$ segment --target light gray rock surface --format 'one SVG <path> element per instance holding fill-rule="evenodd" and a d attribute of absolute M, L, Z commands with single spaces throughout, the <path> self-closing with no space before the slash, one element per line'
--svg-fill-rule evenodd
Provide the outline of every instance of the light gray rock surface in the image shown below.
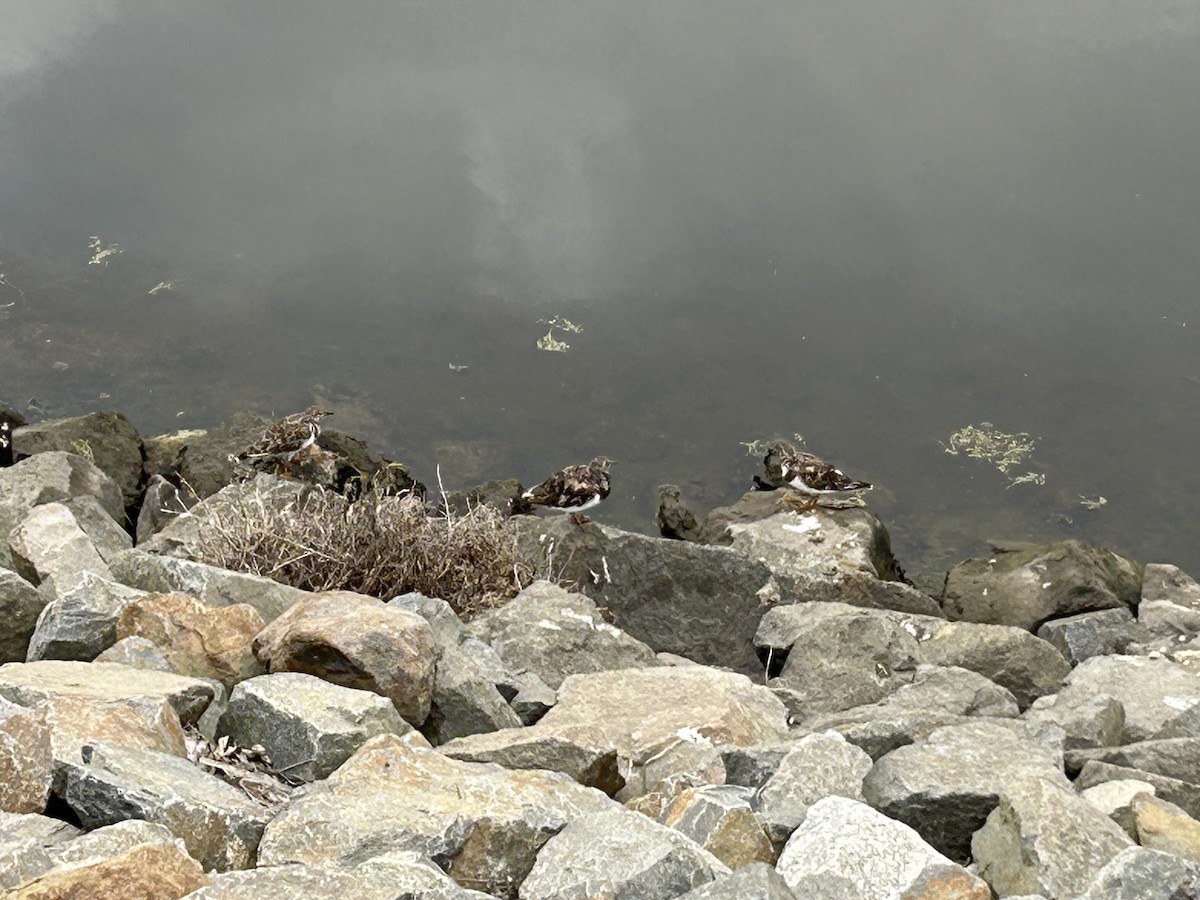
<path fill-rule="evenodd" d="M 686 788 L 678 793 L 658 818 L 659 822 L 684 834 L 732 869 L 756 863 L 774 863 L 777 855 L 762 820 L 750 805 L 750 790 L 736 786 L 712 784 Z"/>
<path fill-rule="evenodd" d="M 1037 630 L 1037 635 L 1055 646 L 1071 665 L 1075 666 L 1092 657 L 1124 653 L 1130 645 L 1146 641 L 1151 638 L 1149 631 L 1135 619 L 1129 608 L 1123 607 L 1076 614 L 1046 621 Z"/>
<path fill-rule="evenodd" d="M 1064 748 L 1068 750 L 1104 747 L 1120 744 L 1124 737 L 1125 727 L 1124 705 L 1116 698 L 1103 694 L 1087 696 L 1081 691 L 1051 695 L 1040 698 L 1021 717 L 1028 722 L 1052 724 L 1062 728 L 1066 735 Z"/>
<path fill-rule="evenodd" d="M 502 697 L 492 679 L 479 667 L 474 658 L 457 643 L 448 643 L 438 648 L 431 707 L 429 715 L 422 727 L 423 732 L 435 746 L 459 737 L 522 726 L 521 719 Z"/>
<path fill-rule="evenodd" d="M 1117 854 L 1096 873 L 1086 892 L 1079 895 L 1078 900 L 1189 900 L 1200 895 L 1200 866 L 1170 854 L 1139 847 L 1130 847 Z"/>
<path fill-rule="evenodd" d="M 18 814 L 0 810 L 0 889 L 11 888 L 52 868 L 54 863 L 51 855 L 55 847 L 69 841 L 81 833 L 79 829 L 61 820 L 38 814 Z"/>
<path fill-rule="evenodd" d="M 678 900 L 798 900 L 774 867 L 763 863 L 752 863 L 735 869 L 731 874 L 721 876 L 712 882 L 682 895 Z"/>
<path fill-rule="evenodd" d="M 1200 785 L 1185 781 L 1129 767 L 1094 761 L 1087 761 L 1075 780 L 1076 789 L 1082 791 L 1097 785 L 1114 780 L 1135 780 L 1151 784 L 1156 795 L 1178 805 L 1194 817 L 1200 817 Z"/>
<path fill-rule="evenodd" d="M 38 620 L 28 646 L 28 660 L 65 660 L 90 661 L 117 641 L 116 624 L 124 608 L 135 600 L 148 596 L 144 591 L 129 587 L 97 574 L 88 574 L 74 586 L 60 592 L 45 608 Z"/>
<path fill-rule="evenodd" d="M 1169 737 L 1200 736 L 1200 672 L 1189 670 L 1170 660 L 1128 656 L 1104 656 L 1088 660 L 1076 667 L 1068 678 L 1060 696 L 1065 695 L 1069 702 L 1098 695 L 1109 695 L 1122 703 L 1125 715 L 1124 740 L 1130 742 Z"/>
<path fill-rule="evenodd" d="M 26 580 L 39 585 L 52 596 L 75 585 L 87 574 L 110 577 L 108 566 L 69 509 L 62 503 L 55 502 L 38 505 L 9 533 L 8 542 L 13 569 Z"/>

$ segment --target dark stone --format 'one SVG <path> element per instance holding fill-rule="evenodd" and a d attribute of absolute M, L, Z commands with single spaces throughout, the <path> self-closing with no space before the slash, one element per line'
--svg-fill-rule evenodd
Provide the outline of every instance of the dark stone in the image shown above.
<path fill-rule="evenodd" d="M 1084 613 L 1050 620 L 1042 624 L 1037 630 L 1037 636 L 1052 643 L 1071 665 L 1075 666 L 1091 657 L 1124 653 L 1131 644 L 1149 640 L 1151 636 L 1145 628 L 1135 620 L 1129 609 L 1121 607 L 1112 609 Z"/>
<path fill-rule="evenodd" d="M 657 488 L 658 506 L 655 520 L 661 535 L 666 538 L 698 542 L 700 534 L 700 525 L 688 504 L 682 499 L 679 487 L 673 484 L 664 484 Z"/>

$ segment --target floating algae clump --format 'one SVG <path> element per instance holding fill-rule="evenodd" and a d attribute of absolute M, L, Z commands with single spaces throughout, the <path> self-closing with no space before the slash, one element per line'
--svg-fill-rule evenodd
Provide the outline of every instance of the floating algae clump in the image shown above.
<path fill-rule="evenodd" d="M 992 423 L 984 422 L 979 425 L 966 425 L 950 436 L 949 443 L 943 445 L 946 452 L 953 455 L 964 453 L 969 457 L 985 461 L 996 467 L 1002 474 L 1009 476 L 1010 470 L 1023 464 L 1035 449 L 1035 439 L 1026 433 L 1006 433 L 998 429 Z M 1016 478 L 1010 477 L 1010 486 L 1022 483 L 1044 484 L 1044 474 L 1028 472 Z"/>

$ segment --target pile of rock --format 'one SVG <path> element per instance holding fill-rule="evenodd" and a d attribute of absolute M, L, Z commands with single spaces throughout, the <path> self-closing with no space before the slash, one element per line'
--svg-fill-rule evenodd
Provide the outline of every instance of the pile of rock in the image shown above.
<path fill-rule="evenodd" d="M 512 519 L 528 555 L 557 579 L 533 583 L 506 605 L 464 623 L 444 601 L 415 594 L 380 599 L 346 592 L 310 593 L 187 558 L 195 526 L 241 488 L 219 474 L 226 446 L 211 434 L 141 440 L 122 417 L 106 414 L 15 429 L 16 465 L 0 469 L 0 885 L 14 896 L 550 898 L 779 898 L 1200 897 L 1200 585 L 1169 565 L 1141 565 L 1075 542 L 1005 548 L 954 567 L 936 600 L 901 582 L 884 527 L 867 509 L 789 511 L 772 492 L 753 492 L 675 541 L 562 520 Z M 262 482 L 259 496 L 289 502 L 287 482 Z"/>

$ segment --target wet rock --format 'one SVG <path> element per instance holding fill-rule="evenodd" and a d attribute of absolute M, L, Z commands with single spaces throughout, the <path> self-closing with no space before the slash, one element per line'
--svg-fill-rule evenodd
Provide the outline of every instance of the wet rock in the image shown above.
<path fill-rule="evenodd" d="M 732 869 L 754 863 L 774 863 L 776 855 L 762 821 L 750 806 L 748 790 L 728 785 L 705 785 L 683 790 L 664 812 L 660 819 L 663 824 L 684 834 Z"/>
<path fill-rule="evenodd" d="M 678 900 L 797 900 L 773 866 L 762 863 L 752 863 L 741 867 L 729 874 L 721 876 L 707 885 L 694 889 L 683 896 Z"/>
<path fill-rule="evenodd" d="M 74 586 L 87 574 L 110 577 L 107 565 L 69 509 L 61 503 L 47 503 L 35 507 L 9 534 L 8 542 L 14 570 L 29 582 L 40 585 L 45 584 L 50 596 Z"/>
<path fill-rule="evenodd" d="M 804 820 L 810 807 L 824 797 L 838 796 L 861 801 L 863 780 L 872 767 L 872 759 L 836 732 L 825 732 L 804 736 L 781 760 L 777 770 L 754 795 L 754 807 L 766 824 L 768 836 L 774 844 L 781 847 Z"/>
<path fill-rule="evenodd" d="M 207 431 L 190 433 L 178 456 L 178 470 L 180 476 L 200 498 L 211 496 L 234 479 L 234 469 L 229 457 L 238 453 L 256 441 L 270 424 L 266 420 L 247 412 L 238 412 L 228 419 Z"/>
<path fill-rule="evenodd" d="M 679 832 L 664 827 L 639 814 L 613 808 L 592 816 L 576 818 L 546 843 L 521 887 L 520 900 L 547 900 L 551 898 L 597 896 L 624 897 L 675 897 L 730 871 L 712 855 Z"/>
<path fill-rule="evenodd" d="M 11 570 L 0 568 L 0 663 L 25 660 L 29 643 L 34 631 L 38 618 L 46 604 L 46 598 L 37 591 L 34 586 Z"/>
<path fill-rule="evenodd" d="M 391 607 L 374 598 L 348 592 L 335 591 L 309 595 L 265 628 L 254 641 L 254 652 L 271 672 L 291 671 L 306 672 L 349 688 L 372 691 L 391 700 L 405 720 L 418 727 L 428 717 L 433 693 L 436 657 L 431 629 L 422 617 L 397 607 Z"/>
<path fill-rule="evenodd" d="M 90 661 L 117 641 L 116 624 L 125 606 L 148 594 L 96 574 L 87 574 L 76 584 L 60 592 L 45 608 L 38 620 L 28 646 L 27 660 L 67 660 Z"/>
<path fill-rule="evenodd" d="M 655 520 L 660 533 L 664 538 L 689 541 L 699 541 L 701 527 L 690 507 L 682 498 L 679 486 L 672 484 L 663 484 L 656 489 L 658 504 Z"/>
<path fill-rule="evenodd" d="M 1069 694 L 1059 694 L 1039 698 L 1022 717 L 1027 721 L 1052 724 L 1062 728 L 1066 735 L 1064 748 L 1068 750 L 1104 747 L 1121 743 L 1124 735 L 1124 708 L 1120 701 L 1107 695 L 1099 695 L 1087 697 L 1077 692 Z"/>
<path fill-rule="evenodd" d="M 917 667 L 911 683 L 901 685 L 896 691 L 873 704 L 860 705 L 849 710 L 801 718 L 800 726 L 811 731 L 834 730 L 875 759 L 895 749 L 925 738 L 936 728 L 960 723 L 971 717 L 1014 718 L 1020 713 L 1015 699 L 1010 692 L 981 675 L 961 668 L 923 665 Z"/>
<path fill-rule="evenodd" d="M 1134 798 L 1143 794 L 1154 796 L 1155 788 L 1147 782 L 1133 779 L 1122 779 L 1105 782 L 1080 791 L 1080 796 L 1120 826 L 1132 839 L 1137 840 L 1133 803 Z"/>
<path fill-rule="evenodd" d="M 105 473 L 82 457 L 69 453 L 51 451 L 34 455 L 10 467 L 0 468 L 0 537 L 6 536 L 38 505 L 63 501 L 73 497 L 94 496 L 115 521 L 121 523 L 125 517 L 121 490 Z M 0 566 L 11 568 L 11 556 L 7 540 L 0 540 Z"/>
<path fill-rule="evenodd" d="M 312 781 L 327 777 L 369 739 L 380 734 L 406 735 L 413 728 L 400 717 L 390 700 L 371 692 L 345 688 L 306 674 L 290 672 L 258 676 L 240 683 L 233 690 L 218 730 L 240 746 L 261 745 L 266 751 L 274 768 L 298 779 Z"/>
<path fill-rule="evenodd" d="M 95 828 L 133 818 L 164 825 L 184 841 L 189 853 L 207 869 L 248 868 L 254 864 L 256 847 L 272 814 L 237 788 L 205 772 L 187 760 L 164 753 L 96 743 L 83 756 L 83 760 L 66 767 L 63 797 L 85 828 Z"/>
<path fill-rule="evenodd" d="M 1186 900 L 1200 895 L 1200 867 L 1173 855 L 1139 847 L 1131 847 L 1120 852 L 1097 872 L 1087 891 L 1079 895 L 1078 900 Z"/>
<path fill-rule="evenodd" d="M 1015 722 L 1006 726 L 1000 721 L 978 721 L 938 728 L 923 742 L 899 748 L 881 757 L 864 779 L 863 792 L 867 802 L 878 810 L 917 829 L 925 840 L 954 860 L 970 859 L 971 835 L 980 828 L 1006 792 L 1031 779 L 1046 778 L 1069 790 L 1070 784 L 1063 775 L 1061 749 L 1055 754 L 1034 727 Z"/>
<path fill-rule="evenodd" d="M 612 797 L 625 786 L 625 780 L 620 773 L 617 751 L 609 746 L 602 731 L 598 728 L 580 727 L 552 733 L 530 728 L 518 728 L 458 738 L 439 747 L 439 752 L 451 758 L 469 762 L 495 763 L 509 769 L 535 769 L 562 773 L 583 785 L 597 788 Z"/>
<path fill-rule="evenodd" d="M 53 772 L 50 729 L 43 709 L 22 707 L 0 697 L 0 811 L 8 813 L 40 813 L 45 809 L 49 795 Z"/>
<path fill-rule="evenodd" d="M 142 441 L 137 431 L 123 415 L 115 412 L 97 412 L 78 417 L 48 420 L 19 428 L 13 434 L 14 449 L 21 455 L 31 455 L 54 451 L 77 454 L 91 462 L 112 479 L 122 494 L 124 508 L 135 508 L 140 496 L 140 487 L 144 478 Z"/>
<path fill-rule="evenodd" d="M 1068 678 L 1060 694 L 1073 703 L 1079 698 L 1108 695 L 1121 702 L 1125 715 L 1124 741 L 1135 742 L 1157 738 L 1185 736 L 1200 736 L 1200 672 L 1193 672 L 1169 660 L 1127 656 L 1105 656 L 1090 659 L 1077 666 Z"/>
<path fill-rule="evenodd" d="M 198 862 L 173 843 L 141 844 L 116 855 L 53 870 L 19 886 L 14 893 L 23 900 L 58 900 L 69 897 L 96 897 L 151 898 L 167 900 L 181 897 L 206 884 L 209 880 Z"/>
<path fill-rule="evenodd" d="M 1135 780 L 1153 785 L 1155 795 L 1178 805 L 1194 817 L 1200 817 L 1200 786 L 1178 779 L 1142 771 L 1134 768 L 1091 760 L 1085 763 L 1075 782 L 1077 790 L 1084 791 L 1094 786 L 1115 780 Z"/>
<path fill-rule="evenodd" d="M 1007 786 L 998 804 L 971 841 L 971 847 L 980 873 L 1000 895 L 1037 892 L 1053 897 L 1073 897 L 1087 889 L 1095 873 L 1133 843 L 1123 830 L 1095 807 L 1055 780 L 1033 777 L 1018 780 Z"/>
<path fill-rule="evenodd" d="M 11 888 L 52 868 L 54 864 L 51 854 L 54 847 L 68 841 L 80 833 L 79 829 L 60 820 L 36 814 L 19 814 L 0 811 L 0 889 Z"/>
<path fill-rule="evenodd" d="M 183 593 L 149 594 L 124 605 L 116 624 L 116 636 L 118 640 L 130 637 L 141 637 L 151 641 L 162 651 L 173 671 L 179 674 L 216 679 L 229 690 L 240 681 L 262 674 L 264 670 L 251 649 L 251 643 L 264 626 L 263 618 L 250 606 L 241 604 L 224 607 L 209 607 Z"/>
<path fill-rule="evenodd" d="M 762 672 L 752 644 L 755 627 L 767 605 L 758 592 L 773 578 L 767 566 L 732 549 L 652 537 L 602 527 L 594 523 L 575 527 L 566 516 L 551 521 L 517 516 L 509 525 L 519 534 L 524 553 L 542 567 L 550 550 L 554 567 L 564 581 L 572 581 L 603 610 L 613 625 L 657 651 L 674 653 L 701 663 L 724 666 L 746 674 Z"/>
<path fill-rule="evenodd" d="M 172 671 L 171 665 L 161 650 L 152 642 L 145 638 L 133 636 L 119 640 L 96 657 L 94 661 L 116 663 L 137 668 L 168 672 Z"/>
<path fill-rule="evenodd" d="M 900 897 L 952 897 L 964 900 L 990 900 L 991 892 L 985 883 L 929 846 L 913 829 L 849 798 L 828 797 L 812 805 L 804 822 L 789 839 L 776 868 L 796 897 L 819 897 L 823 900 L 870 900 Z"/>
<path fill-rule="evenodd" d="M 1142 741 L 1121 746 L 1069 751 L 1066 756 L 1066 767 L 1069 772 L 1079 772 L 1086 762 L 1093 760 L 1133 768 L 1182 780 L 1194 784 L 1200 784 L 1200 738 L 1190 737 Z"/>
<path fill-rule="evenodd" d="M 148 481 L 157 476 L 176 482 L 179 476 L 182 452 L 189 442 L 204 436 L 206 432 L 202 429 L 185 429 L 143 438 L 143 468 Z"/>
<path fill-rule="evenodd" d="M 136 528 L 136 541 L 139 546 L 146 544 L 152 537 L 177 520 L 180 515 L 188 511 L 198 501 L 189 491 L 184 491 L 161 475 L 155 474 L 150 477 L 143 496 L 143 501 L 138 513 Z"/>
<path fill-rule="evenodd" d="M 1012 625 L 1034 631 L 1047 620 L 1102 609 L 1132 609 L 1138 601 L 1142 578 L 1141 566 L 1106 550 L 1089 547 L 1078 541 L 1071 540 L 1049 545 L 1023 545 L 996 549 L 992 557 L 965 560 L 948 571 L 941 604 L 950 619 L 994 624 Z"/>
<path fill-rule="evenodd" d="M 509 670 L 533 672 L 550 687 L 557 689 L 565 677 L 572 674 L 654 666 L 658 664 L 654 651 L 646 645 L 604 621 L 592 600 L 581 594 L 569 592 L 551 582 L 539 581 L 531 585 L 503 606 L 483 614 L 466 626 L 468 634 L 492 646 Z"/>
<path fill-rule="evenodd" d="M 533 506 L 522 496 L 524 488 L 518 480 L 513 479 L 487 481 L 461 492 L 451 492 L 447 497 L 451 510 L 460 515 L 465 515 L 471 509 L 481 505 L 486 505 L 513 514 L 525 514 L 533 511 Z"/>
<path fill-rule="evenodd" d="M 1144 847 L 1170 853 L 1194 863 L 1200 863 L 1200 823 L 1179 807 L 1150 793 L 1141 793 L 1131 801 L 1136 842 Z"/>
<path fill-rule="evenodd" d="M 940 627 L 921 646 L 925 661 L 937 665 L 962 667 L 983 675 L 1011 692 L 1023 710 L 1039 697 L 1057 692 L 1072 668 L 1053 645 L 1020 628 L 962 622 L 953 622 Z"/>
<path fill-rule="evenodd" d="M 1129 609 L 1123 607 L 1092 612 L 1087 612 L 1047 621 L 1037 629 L 1037 636 L 1053 644 L 1073 667 L 1092 657 L 1125 653 L 1131 644 L 1149 640 L 1151 636 L 1144 626 L 1135 620 Z"/>
<path fill-rule="evenodd" d="M 314 897 L 352 897 L 356 900 L 396 900 L 401 897 L 417 900 L 487 900 L 492 896 L 460 887 L 432 862 L 417 853 L 390 851 L 359 862 L 278 865 L 251 870 L 213 874 L 209 885 L 189 895 L 189 900 L 309 900 Z"/>
<path fill-rule="evenodd" d="M 1174 565 L 1152 563 L 1145 566 L 1141 592 L 1142 603 L 1166 601 L 1188 609 L 1200 610 L 1200 583 Z"/>
<path fill-rule="evenodd" d="M 447 644 L 438 649 L 431 710 L 422 728 L 425 735 L 435 746 L 459 737 L 521 726 L 521 719 L 500 694 L 492 680 L 485 674 L 472 657 L 457 644 Z"/>
<path fill-rule="evenodd" d="M 854 570 L 845 570 L 830 574 L 823 574 L 813 571 L 799 571 L 777 579 L 762 592 L 774 601 L 801 604 L 805 603 L 834 602 L 865 608 L 886 610 L 944 619 L 941 607 L 932 597 L 900 581 L 882 581 L 876 575 Z"/>

